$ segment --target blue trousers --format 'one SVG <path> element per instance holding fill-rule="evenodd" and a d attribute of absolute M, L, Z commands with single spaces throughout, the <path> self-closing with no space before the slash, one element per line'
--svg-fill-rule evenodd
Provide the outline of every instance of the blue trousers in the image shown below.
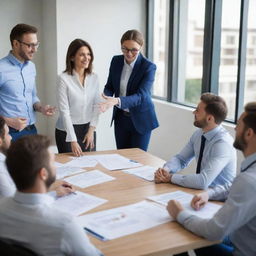
<path fill-rule="evenodd" d="M 28 135 L 37 134 L 37 130 L 35 125 L 30 125 L 26 127 L 21 131 L 19 131 L 11 127 L 9 127 L 9 134 L 11 135 L 12 139 L 12 141 L 16 141 L 17 139 L 26 135 Z"/>
<path fill-rule="evenodd" d="M 135 128 L 130 116 L 129 113 L 126 113 L 121 110 L 118 110 L 118 111 L 115 118 L 115 127 L 114 125 L 115 133 L 115 137 L 117 149 L 134 148 L 139 148 L 145 151 L 147 151 L 151 135 L 151 131 L 147 132 L 148 133 L 142 134 L 138 133 Z"/>
<path fill-rule="evenodd" d="M 233 251 L 234 249 L 232 243 L 229 239 L 229 237 L 226 237 L 221 244 L 218 244 L 194 250 L 196 255 L 199 256 L 233 256 Z M 188 256 L 188 253 L 186 252 L 183 253 L 175 255 L 176 256 Z"/>

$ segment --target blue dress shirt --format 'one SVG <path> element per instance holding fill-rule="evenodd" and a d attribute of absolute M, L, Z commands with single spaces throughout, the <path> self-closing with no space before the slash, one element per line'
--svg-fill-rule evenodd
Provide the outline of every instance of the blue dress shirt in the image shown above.
<path fill-rule="evenodd" d="M 35 103 L 40 101 L 37 95 L 35 82 L 36 72 L 35 65 L 30 61 L 21 62 L 10 52 L 6 57 L 0 60 L 0 115 L 11 118 L 20 117 L 26 118 L 28 120 L 27 125 L 35 124 L 35 112 L 33 106 Z"/>
<path fill-rule="evenodd" d="M 231 187 L 232 188 L 226 188 L 226 196 L 228 193 L 228 197 L 222 208 L 216 213 L 212 219 L 202 219 L 191 214 L 185 210 L 179 213 L 177 217 L 178 222 L 185 226 L 188 229 L 196 234 L 204 237 L 209 240 L 221 240 L 228 235 L 229 235 L 231 241 L 234 246 L 234 256 L 256 256 L 256 250 L 255 244 L 256 238 L 256 187 L 256 152 L 246 158 L 242 163 L 241 168 L 241 172 L 235 179 Z M 209 199 L 218 198 L 218 194 L 222 196 L 225 189 L 223 185 L 223 192 L 220 189 L 214 190 L 214 187 Z"/>
<path fill-rule="evenodd" d="M 201 137 L 203 133 L 202 128 L 195 131 L 187 145 L 183 148 L 181 152 L 174 157 L 164 165 L 164 169 L 173 173 L 171 180 L 172 183 L 185 187 L 200 189 L 206 189 L 209 187 L 214 187 L 218 185 L 224 185 L 226 184 L 231 185 L 233 180 L 236 175 L 236 152 L 233 146 L 233 139 L 227 131 L 221 126 L 217 126 L 217 127 L 203 134 L 206 138 L 205 146 L 201 163 L 201 170 L 199 174 L 190 174 L 186 175 L 176 174 L 176 172 L 186 167 L 194 157 L 198 162 L 199 152 L 200 154 Z"/>

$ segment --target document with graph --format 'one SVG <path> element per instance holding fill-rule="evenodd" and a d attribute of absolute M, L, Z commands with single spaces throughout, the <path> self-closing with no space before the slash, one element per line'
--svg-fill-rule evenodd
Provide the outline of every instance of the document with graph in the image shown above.
<path fill-rule="evenodd" d="M 151 228 L 156 226 L 170 221 L 171 219 L 166 209 L 162 206 L 153 202 L 141 201 L 141 202 L 121 207 L 111 209 L 90 214 L 85 215 L 78 217 L 78 222 L 90 233 L 98 238 L 102 240 L 109 240 L 117 238 L 137 232 Z"/>

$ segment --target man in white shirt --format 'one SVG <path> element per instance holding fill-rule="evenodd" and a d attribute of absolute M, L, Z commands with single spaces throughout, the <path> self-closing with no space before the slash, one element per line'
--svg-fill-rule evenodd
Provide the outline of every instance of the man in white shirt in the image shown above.
<path fill-rule="evenodd" d="M 55 208 L 52 204 L 53 198 L 46 194 L 51 184 L 55 181 L 56 173 L 56 169 L 54 165 L 54 154 L 49 151 L 50 141 L 46 136 L 40 135 L 30 135 L 21 138 L 13 143 L 8 150 L 6 161 L 7 168 L 18 190 L 13 197 L 4 198 L 0 200 L 0 238 L 20 244 L 41 255 L 56 255 L 97 256 L 101 254 L 90 242 L 83 229 L 76 221 L 74 217 Z"/>
<path fill-rule="evenodd" d="M 12 137 L 10 136 L 8 127 L 6 124 L 4 119 L 0 116 L 0 198 L 3 197 L 12 196 L 14 193 L 16 189 L 15 185 L 12 180 L 6 168 L 5 163 L 6 153 L 11 143 L 11 141 Z"/>
<path fill-rule="evenodd" d="M 227 115 L 227 107 L 224 99 L 211 93 L 205 93 L 201 95 L 200 101 L 196 109 L 193 113 L 195 118 L 194 122 L 194 126 L 200 128 L 195 131 L 186 145 L 180 152 L 165 163 L 163 167 L 158 169 L 155 174 L 155 183 L 170 183 L 185 187 L 197 189 L 205 189 L 219 185 L 231 185 L 236 174 L 236 152 L 233 146 L 233 139 L 225 128 L 221 124 L 225 119 Z M 188 166 L 194 157 L 197 162 L 197 167 L 194 173 L 185 175 L 176 173 Z"/>
<path fill-rule="evenodd" d="M 255 245 L 256 237 L 256 200 L 255 196 L 256 192 L 256 108 L 256 101 L 246 104 L 244 113 L 240 117 L 235 128 L 236 132 L 236 137 L 234 143 L 234 147 L 242 151 L 245 158 L 241 165 L 241 172 L 235 179 L 231 187 L 223 186 L 218 186 L 209 189 L 205 192 L 194 197 L 191 203 L 192 207 L 198 210 L 206 204 L 208 200 L 226 200 L 221 209 L 210 219 L 203 219 L 195 216 L 186 211 L 178 201 L 172 200 L 168 204 L 167 208 L 170 214 L 175 219 L 187 229 L 200 236 L 204 237 L 209 240 L 215 241 L 224 239 L 228 235 L 232 244 L 228 244 L 224 243 L 195 250 L 197 256 L 212 256 L 216 255 L 221 256 L 238 256 L 242 255 L 251 256 L 256 256 L 256 249 Z"/>
<path fill-rule="evenodd" d="M 0 198 L 2 197 L 6 197 L 13 196 L 16 190 L 16 187 L 6 168 L 5 162 L 6 156 L 7 151 L 10 146 L 12 137 L 11 137 L 9 133 L 9 129 L 4 119 L 0 115 Z M 64 181 L 59 181 L 61 182 L 57 183 L 53 186 L 51 186 L 50 190 L 56 190 L 51 192 L 50 192 L 53 197 L 58 196 L 63 196 L 70 193 L 74 191 L 74 190 L 71 185 Z"/>

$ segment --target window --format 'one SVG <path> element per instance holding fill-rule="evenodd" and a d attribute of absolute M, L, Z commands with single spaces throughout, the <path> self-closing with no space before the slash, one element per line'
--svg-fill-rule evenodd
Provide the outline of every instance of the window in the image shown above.
<path fill-rule="evenodd" d="M 256 90 L 254 81 L 256 81 L 256 25 L 254 13 L 256 9 L 256 0 L 245 1 L 243 0 L 227 0 L 223 1 L 215 0 L 148 0 L 149 13 L 148 18 L 150 26 L 148 28 L 148 49 L 149 57 L 158 65 L 158 72 L 153 92 L 154 96 L 179 104 L 187 105 L 192 107 L 196 105 L 202 92 L 212 92 L 220 95 L 224 97 L 227 103 L 229 109 L 228 120 L 235 122 L 243 108 L 244 103 L 253 98 L 256 99 Z M 232 9 L 232 15 L 229 13 Z M 161 30 L 161 37 L 159 35 Z"/>
<path fill-rule="evenodd" d="M 196 47 L 202 48 L 203 44 L 203 35 L 195 35 L 194 40 L 194 47 L 195 47 L 198 48 Z"/>
<path fill-rule="evenodd" d="M 218 94 L 224 98 L 226 102 L 228 109 L 228 119 L 234 120 L 235 111 L 235 107 L 234 103 L 236 99 L 236 86 L 232 86 L 230 85 L 236 83 L 237 77 L 238 53 L 237 49 L 239 48 L 239 41 L 234 39 L 239 37 L 239 32 L 240 10 L 240 0 L 226 0 L 222 2 L 222 9 L 221 32 L 221 49 L 223 49 L 221 52 L 221 61 L 219 69 L 219 87 Z M 233 89 L 227 92 L 229 93 L 221 93 L 226 90 L 221 88 L 223 86 L 228 86 Z M 232 48 L 226 49 L 226 43 L 232 46 Z M 230 10 L 232 7 L 232 15 L 230 15 Z M 232 36 L 227 34 L 232 33 Z M 226 37 L 226 42 L 224 41 Z"/>
<path fill-rule="evenodd" d="M 252 45 L 256 45 L 256 36 L 253 35 L 251 38 L 251 43 Z M 255 34 L 255 33 L 256 32 L 252 33 Z M 249 16 L 250 18 L 250 15 Z"/>
<path fill-rule="evenodd" d="M 244 98 L 245 103 L 256 100 L 256 58 L 255 54 L 256 50 L 256 35 L 255 37 L 256 31 L 255 11 L 256 9 L 256 0 L 252 0 L 249 2 L 248 23 L 247 27 L 248 29 L 247 36 L 248 40 L 247 53 L 247 62 L 245 76 Z"/>
<path fill-rule="evenodd" d="M 226 44 L 229 45 L 234 45 L 236 41 L 235 40 L 235 36 L 230 35 L 226 35 Z"/>
<path fill-rule="evenodd" d="M 152 8 L 153 9 L 154 23 L 152 24 L 153 34 L 152 42 L 151 46 L 153 50 L 148 54 L 151 55 L 154 61 L 157 65 L 157 68 L 155 80 L 155 85 L 153 89 L 153 94 L 165 99 L 167 98 L 167 76 L 168 54 L 168 46 L 167 48 L 168 39 L 167 41 L 168 35 L 168 0 L 159 0 L 154 2 Z"/>
<path fill-rule="evenodd" d="M 227 49 L 223 48 L 222 55 L 230 55 L 234 57 L 236 57 L 238 53 L 237 49 L 233 48 L 234 49 L 230 48 L 225 48 Z"/>

